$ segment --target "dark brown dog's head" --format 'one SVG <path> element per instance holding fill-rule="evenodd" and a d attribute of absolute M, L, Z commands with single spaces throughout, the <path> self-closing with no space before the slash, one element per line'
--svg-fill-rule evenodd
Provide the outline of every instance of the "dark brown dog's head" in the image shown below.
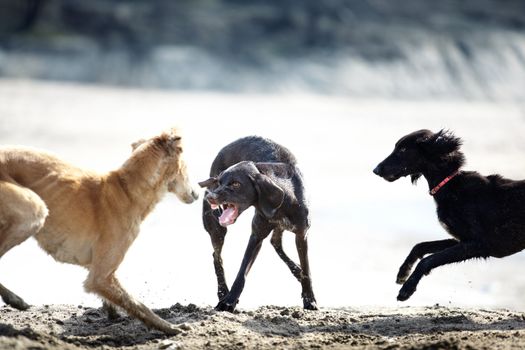
<path fill-rule="evenodd" d="M 442 130 L 436 133 L 429 130 L 419 130 L 402 137 L 395 145 L 394 151 L 373 170 L 375 174 L 390 182 L 392 182 L 402 177 L 410 175 L 413 183 L 426 171 L 434 167 L 441 166 L 446 163 L 447 167 L 458 169 L 464 164 L 464 156 L 459 150 L 462 143 L 461 139 L 457 138 L 450 131 Z"/>
<path fill-rule="evenodd" d="M 201 186 L 207 188 L 205 198 L 214 210 L 218 209 L 222 211 L 219 220 L 220 226 L 227 226 L 233 224 L 242 212 L 253 205 L 259 211 L 267 218 L 272 218 L 283 204 L 284 198 L 284 190 L 275 183 L 270 177 L 275 174 L 270 163 L 256 163 L 249 161 L 243 161 L 228 168 L 216 177 L 212 177 L 198 184 Z"/>

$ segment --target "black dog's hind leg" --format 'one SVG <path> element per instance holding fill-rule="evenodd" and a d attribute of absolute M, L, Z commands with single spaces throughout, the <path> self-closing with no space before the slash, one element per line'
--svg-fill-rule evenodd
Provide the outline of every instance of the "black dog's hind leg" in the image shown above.
<path fill-rule="evenodd" d="M 282 245 L 282 239 L 283 229 L 274 229 L 271 239 L 271 243 L 278 255 L 282 259 L 299 282 L 301 282 L 301 274 L 302 270 L 297 264 L 290 259 L 284 251 Z"/>
<path fill-rule="evenodd" d="M 269 235 L 273 228 L 266 220 L 256 215 L 253 220 L 252 225 L 252 233 L 250 236 L 248 244 L 238 273 L 230 291 L 218 304 L 215 309 L 219 311 L 226 311 L 233 312 L 244 287 L 246 277 L 252 266 L 260 250 L 263 240 Z"/>
<path fill-rule="evenodd" d="M 409 276 L 413 266 L 418 260 L 423 258 L 425 255 L 435 253 L 451 247 L 460 243 L 454 239 L 445 239 L 447 240 L 432 241 L 419 243 L 414 246 L 409 254 L 400 268 L 397 276 L 396 283 L 403 284 L 407 280 Z"/>
<path fill-rule="evenodd" d="M 485 250 L 478 243 L 460 243 L 424 258 L 423 258 L 416 267 L 413 273 L 404 284 L 399 293 L 397 299 L 401 301 L 405 301 L 414 293 L 419 282 L 422 277 L 429 274 L 436 267 L 477 257 L 487 257 L 488 255 Z"/>
<path fill-rule="evenodd" d="M 218 219 L 211 208 L 210 204 L 205 199 L 203 205 L 203 224 L 210 236 L 214 252 L 213 255 L 214 267 L 218 285 L 218 290 L 217 294 L 219 300 L 223 299 L 228 294 L 229 290 L 226 282 L 221 254 L 225 236 L 227 231 L 225 227 L 220 226 Z"/>
<path fill-rule="evenodd" d="M 309 264 L 308 255 L 308 249 L 307 236 L 306 231 L 302 231 L 304 232 L 296 233 L 296 244 L 302 272 L 301 273 L 302 296 L 304 309 L 312 310 L 316 310 L 318 309 L 315 297 L 313 291 L 311 281 Z"/>

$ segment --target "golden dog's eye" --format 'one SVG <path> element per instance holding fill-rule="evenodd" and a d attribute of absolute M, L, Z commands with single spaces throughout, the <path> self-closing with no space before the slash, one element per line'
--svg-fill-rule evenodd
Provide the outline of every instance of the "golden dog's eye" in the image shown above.
<path fill-rule="evenodd" d="M 238 188 L 241 186 L 240 182 L 234 181 L 229 185 L 232 187 L 237 189 Z"/>

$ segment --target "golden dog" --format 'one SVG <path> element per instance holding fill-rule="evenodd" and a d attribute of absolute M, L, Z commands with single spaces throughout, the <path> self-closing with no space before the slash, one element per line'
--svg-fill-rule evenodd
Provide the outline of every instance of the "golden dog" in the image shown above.
<path fill-rule="evenodd" d="M 181 331 L 174 325 L 162 319 L 127 293 L 116 278 L 115 273 L 130 246 L 139 233 L 140 224 L 167 191 L 173 192 L 182 202 L 191 203 L 199 196 L 190 184 L 182 156 L 181 138 L 175 128 L 161 135 L 134 143 L 131 157 L 118 169 L 102 175 L 77 168 L 49 154 L 28 148 L 8 147 L 0 148 L 0 258 L 12 248 L 33 235 L 41 247 L 58 261 L 82 266 L 90 270 L 84 284 L 86 291 L 95 293 L 103 298 L 105 306 L 114 313 L 113 305 L 120 307 L 149 326 L 169 334 L 176 334 Z M 22 310 L 29 307 L 21 298 L 0 284 L 0 295 L 7 304 Z"/>

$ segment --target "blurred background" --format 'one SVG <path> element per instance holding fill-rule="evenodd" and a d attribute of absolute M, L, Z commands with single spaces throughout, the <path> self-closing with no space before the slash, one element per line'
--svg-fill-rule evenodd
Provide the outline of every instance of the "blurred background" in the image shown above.
<path fill-rule="evenodd" d="M 236 92 L 249 91 L 273 92 L 295 90 L 356 96 L 501 98 L 507 100 L 523 99 L 525 3 L 518 0 L 362 0 L 293 1 L 289 0 L 157 0 L 153 1 L 141 0 L 0 0 L 0 76 L 34 78 L 153 88 L 207 89 Z"/>
<path fill-rule="evenodd" d="M 525 309 L 524 253 L 503 259 L 476 260 L 439 268 L 423 280 L 414 296 L 403 304 L 395 300 L 399 287 L 394 283 L 397 269 L 416 242 L 447 238 L 436 219 L 435 207 L 424 178 L 414 188 L 406 178 L 390 184 L 372 174 L 373 167 L 390 153 L 399 137 L 417 129 L 450 129 L 463 138 L 468 170 L 477 170 L 484 174 L 498 173 L 511 178 L 525 178 L 525 2 L 516 0 L 328 0 L 324 1 L 146 0 L 0 0 L 0 143 L 18 144 L 46 149 L 75 164 L 102 172 L 116 168 L 130 155 L 130 143 L 177 124 L 184 130 L 187 160 L 195 182 L 207 178 L 210 164 L 221 147 L 240 137 L 253 134 L 269 137 L 293 150 L 305 175 L 312 208 L 312 228 L 309 236 L 312 278 L 320 307 L 443 305 Z M 216 305 L 216 285 L 209 239 L 201 224 L 200 203 L 185 206 L 169 194 L 146 220 L 118 273 L 127 290 L 152 307 L 166 307 L 177 302 Z M 0 258 L 1 282 L 33 304 L 61 303 L 99 305 L 98 299 L 83 292 L 82 282 L 86 275 L 82 268 L 56 263 L 30 240 Z M 267 242 L 249 275 L 239 308 L 252 308 L 268 304 L 301 306 L 300 287 Z M 245 212 L 229 230 L 223 254 L 228 282 L 233 283 L 250 233 L 251 212 Z M 285 249 L 297 259 L 291 233 L 285 236 Z"/>

